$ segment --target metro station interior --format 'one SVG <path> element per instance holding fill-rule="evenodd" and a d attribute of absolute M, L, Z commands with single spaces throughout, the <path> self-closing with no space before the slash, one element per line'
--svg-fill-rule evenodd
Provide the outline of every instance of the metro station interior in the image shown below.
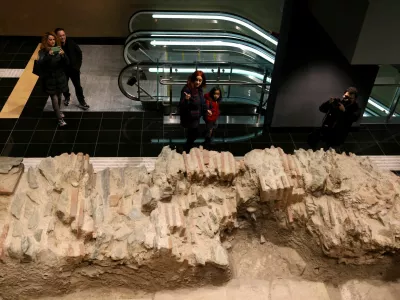
<path fill-rule="evenodd" d="M 344 85 L 335 88 L 334 78 L 325 78 L 327 87 L 323 92 L 317 81 L 315 91 L 302 92 L 300 86 L 291 112 L 287 99 L 278 102 L 283 72 L 302 73 L 310 58 L 301 61 L 301 46 L 293 58 L 287 52 L 295 50 L 296 45 L 290 46 L 290 34 L 294 34 L 294 20 L 290 26 L 284 22 L 285 18 L 296 18 L 288 4 L 284 15 L 284 1 L 275 1 L 271 7 L 274 16 L 264 22 L 270 27 L 263 27 L 236 12 L 157 10 L 138 9 L 133 11 L 129 19 L 117 21 L 127 24 L 129 33 L 125 36 L 103 37 L 86 36 L 78 26 L 66 32 L 80 44 L 84 57 L 81 72 L 81 81 L 90 110 L 83 112 L 76 104 L 76 99 L 72 92 L 72 106 L 62 107 L 69 125 L 61 129 L 53 120 L 51 101 L 42 93 L 38 81 L 16 110 L 13 104 L 14 95 L 18 98 L 16 88 L 22 86 L 21 73 L 29 70 L 39 39 L 33 36 L 2 35 L 1 42 L 1 131 L 2 156 L 44 157 L 57 155 L 62 152 L 82 152 L 101 157 L 123 157 L 156 156 L 165 144 L 179 150 L 185 139 L 184 129 L 179 126 L 179 113 L 177 109 L 181 88 L 194 70 L 203 70 L 207 76 L 208 90 L 217 85 L 222 91 L 221 116 L 215 134 L 215 150 L 228 150 L 239 156 L 253 149 L 278 145 L 288 153 L 300 148 L 308 149 L 307 136 L 316 127 L 320 126 L 323 115 L 318 112 L 318 105 L 331 95 L 341 93 Z M 369 76 L 373 83 L 361 87 L 363 112 L 361 120 L 355 125 L 344 146 L 344 151 L 364 155 L 394 155 L 400 152 L 398 132 L 399 100 L 399 73 L 398 64 L 378 64 Z M 302 33 L 302 41 L 292 41 L 303 45 L 307 39 L 322 35 L 314 49 L 326 47 L 335 48 L 335 53 L 319 58 L 321 66 L 339 62 L 344 68 L 363 68 L 361 64 L 351 65 L 322 24 L 318 23 L 318 4 L 313 4 L 312 19 L 314 32 Z M 339 81 L 355 82 L 361 79 L 347 71 Z M 311 92 L 312 102 L 300 104 L 301 99 Z M 281 66 L 293 59 L 291 67 Z M 70 81 L 70 91 L 75 90 Z"/>

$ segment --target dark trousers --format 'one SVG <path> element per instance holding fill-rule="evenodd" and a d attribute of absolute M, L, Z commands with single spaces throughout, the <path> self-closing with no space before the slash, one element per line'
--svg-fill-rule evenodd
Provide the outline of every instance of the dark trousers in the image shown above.
<path fill-rule="evenodd" d="M 196 128 L 187 128 L 186 130 L 187 140 L 185 145 L 184 150 L 185 151 L 188 153 L 193 146 L 195 141 L 198 137 L 199 136 L 199 132 L 198 127 L 194 127 Z"/>
<path fill-rule="evenodd" d="M 80 76 L 80 71 L 78 70 L 73 69 L 69 69 L 65 71 L 65 73 L 67 78 L 67 82 L 70 78 L 74 86 L 76 95 L 77 98 L 80 103 L 84 102 L 85 97 L 84 97 L 83 93 L 83 89 L 81 85 Z M 67 92 L 63 93 L 65 98 L 66 99 L 70 99 L 70 94 L 69 89 Z"/>
<path fill-rule="evenodd" d="M 337 150 L 337 151 L 341 149 L 341 146 L 344 142 L 347 136 L 348 132 L 344 129 L 339 130 L 325 127 L 317 129 L 310 134 L 308 138 L 308 144 L 314 151 L 323 148 L 325 151 L 331 148 Z"/>

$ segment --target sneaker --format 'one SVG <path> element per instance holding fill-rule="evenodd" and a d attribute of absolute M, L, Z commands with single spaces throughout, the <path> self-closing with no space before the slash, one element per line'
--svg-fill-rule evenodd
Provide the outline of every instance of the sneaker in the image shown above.
<path fill-rule="evenodd" d="M 61 111 L 60 116 L 61 114 L 61 118 L 65 118 L 65 116 Z"/>
<path fill-rule="evenodd" d="M 63 119 L 59 119 L 58 122 L 59 126 L 61 127 L 67 125 L 67 124 Z"/>
<path fill-rule="evenodd" d="M 67 106 L 69 105 L 70 99 L 71 98 L 65 98 L 64 101 L 64 105 Z"/>
<path fill-rule="evenodd" d="M 80 102 L 80 105 L 79 105 L 82 109 L 86 110 L 90 108 L 90 106 L 84 101 Z"/>

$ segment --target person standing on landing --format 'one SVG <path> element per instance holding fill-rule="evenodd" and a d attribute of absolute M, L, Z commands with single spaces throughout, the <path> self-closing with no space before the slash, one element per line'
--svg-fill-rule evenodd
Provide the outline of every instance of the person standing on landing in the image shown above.
<path fill-rule="evenodd" d="M 55 33 L 47 32 L 42 38 L 42 40 L 38 57 L 38 63 L 40 67 L 40 78 L 42 89 L 51 99 L 52 105 L 58 119 L 59 125 L 63 127 L 67 123 L 63 120 L 64 114 L 60 111 L 61 99 L 61 94 L 68 90 L 68 82 L 64 70 L 69 65 L 69 60 L 67 56 L 60 46 L 60 42 L 57 38 Z"/>
<path fill-rule="evenodd" d="M 222 93 L 220 87 L 213 87 L 210 92 L 204 95 L 206 103 L 207 110 L 207 114 L 205 118 L 206 128 L 205 137 L 205 141 L 204 145 L 207 149 L 211 144 L 212 140 L 214 131 L 217 127 L 217 121 L 220 115 L 219 105 L 222 99 Z"/>
<path fill-rule="evenodd" d="M 91 107 L 85 102 L 85 98 L 83 94 L 83 89 L 81 85 L 80 76 L 80 70 L 82 63 L 82 52 L 80 48 L 74 41 L 69 38 L 67 40 L 66 34 L 63 28 L 56 28 L 55 32 L 58 38 L 60 39 L 62 48 L 70 60 L 70 65 L 66 67 L 65 73 L 67 77 L 67 81 L 71 79 L 75 89 L 76 96 L 82 109 L 86 110 Z M 63 93 L 65 98 L 64 103 L 65 106 L 68 106 L 70 102 L 70 94 L 69 89 Z"/>
<path fill-rule="evenodd" d="M 185 127 L 187 134 L 187 139 L 184 150 L 188 153 L 193 146 L 195 141 L 199 135 L 199 125 L 201 117 L 205 117 L 207 111 L 204 98 L 203 89 L 206 85 L 206 81 L 205 74 L 201 71 L 195 71 L 189 78 L 186 85 L 182 88 L 181 93 L 180 104 L 179 102 L 180 120 L 181 126 Z"/>

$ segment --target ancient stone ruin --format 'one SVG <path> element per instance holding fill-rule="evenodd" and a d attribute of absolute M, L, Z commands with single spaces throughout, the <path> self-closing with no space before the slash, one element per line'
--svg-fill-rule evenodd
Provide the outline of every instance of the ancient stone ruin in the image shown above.
<path fill-rule="evenodd" d="M 24 174 L 20 159 L 4 162 L 0 169 L 0 176 L 11 178 L 0 191 L 0 295 L 5 299 L 17 299 L 21 296 L 57 295 L 91 287 L 116 286 L 147 291 L 189 286 L 224 283 L 233 276 L 228 250 L 230 238 L 239 232 L 243 221 L 258 229 L 266 219 L 273 222 L 275 229 L 297 237 L 297 244 L 316 245 L 319 254 L 349 264 L 371 264 L 389 253 L 398 253 L 400 246 L 400 178 L 389 172 L 379 170 L 366 158 L 342 155 L 332 152 L 299 150 L 293 155 L 287 155 L 279 148 L 251 151 L 241 160 L 236 160 L 229 151 L 220 153 L 196 148 L 182 155 L 165 147 L 156 162 L 154 171 L 149 172 L 145 167 L 108 169 L 95 173 L 87 155 L 80 153 L 43 159 L 37 167 L 28 169 Z M 266 243 L 265 237 L 261 234 L 259 243 Z"/>

